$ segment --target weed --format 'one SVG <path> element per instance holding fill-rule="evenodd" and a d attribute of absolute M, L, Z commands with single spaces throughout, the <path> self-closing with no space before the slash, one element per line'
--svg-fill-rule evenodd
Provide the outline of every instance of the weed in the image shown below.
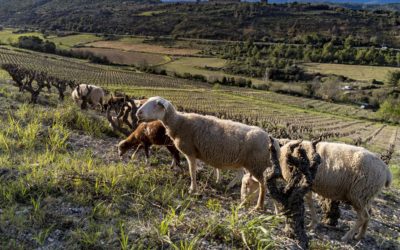
<path fill-rule="evenodd" d="M 54 226 L 52 226 L 48 228 L 40 231 L 37 235 L 32 238 L 41 246 L 44 245 L 45 241 L 47 238 L 49 234 L 53 227 Z"/>
<path fill-rule="evenodd" d="M 119 226 L 120 230 L 120 237 L 119 242 L 120 240 L 121 248 L 122 250 L 126 250 L 128 249 L 128 245 L 129 237 L 125 232 L 125 227 L 124 223 L 120 222 Z"/>
<path fill-rule="evenodd" d="M 219 201 L 215 199 L 209 199 L 207 202 L 206 206 L 212 211 L 217 212 L 219 212 L 220 211 L 222 207 Z"/>

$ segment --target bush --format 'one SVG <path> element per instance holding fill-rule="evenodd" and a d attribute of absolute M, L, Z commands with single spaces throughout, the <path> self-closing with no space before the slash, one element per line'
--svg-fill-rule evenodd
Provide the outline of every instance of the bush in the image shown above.
<path fill-rule="evenodd" d="M 48 53 L 55 53 L 56 51 L 56 45 L 52 42 L 47 41 L 43 41 L 41 38 L 34 36 L 20 36 L 18 40 L 17 46 L 21 48 L 37 51 Z"/>
<path fill-rule="evenodd" d="M 400 100 L 398 99 L 391 98 L 387 100 L 381 105 L 381 106 L 378 112 L 379 115 L 384 119 L 391 122 L 400 123 Z"/>
<path fill-rule="evenodd" d="M 400 85 L 400 70 L 395 70 L 397 71 L 390 71 L 387 76 L 387 84 L 392 86 L 396 86 Z"/>

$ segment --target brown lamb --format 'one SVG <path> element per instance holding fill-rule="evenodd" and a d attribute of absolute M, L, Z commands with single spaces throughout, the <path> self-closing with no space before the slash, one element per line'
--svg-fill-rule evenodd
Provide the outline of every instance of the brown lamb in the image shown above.
<path fill-rule="evenodd" d="M 166 130 L 160 121 L 154 121 L 152 122 L 148 122 L 140 123 L 136 129 L 126 139 L 122 141 L 118 144 L 118 152 L 120 156 L 126 153 L 129 149 L 134 148 L 135 150 L 134 156 L 140 148 L 144 148 L 145 153 L 147 162 L 149 155 L 149 150 L 151 145 L 156 145 L 165 146 L 174 158 L 172 165 L 180 166 L 180 157 L 179 152 L 174 145 L 172 141 L 166 134 Z"/>

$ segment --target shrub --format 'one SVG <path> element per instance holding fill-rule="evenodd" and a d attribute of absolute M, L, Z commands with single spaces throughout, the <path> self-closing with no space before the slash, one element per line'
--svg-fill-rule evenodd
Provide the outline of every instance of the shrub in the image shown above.
<path fill-rule="evenodd" d="M 397 123 L 400 123 L 400 101 L 399 99 L 389 98 L 391 99 L 387 99 L 381 106 L 378 112 L 378 113 L 383 119 Z"/>
<path fill-rule="evenodd" d="M 400 83 L 400 70 L 395 70 L 397 71 L 390 71 L 387 76 L 387 84 L 393 86 L 398 86 Z"/>

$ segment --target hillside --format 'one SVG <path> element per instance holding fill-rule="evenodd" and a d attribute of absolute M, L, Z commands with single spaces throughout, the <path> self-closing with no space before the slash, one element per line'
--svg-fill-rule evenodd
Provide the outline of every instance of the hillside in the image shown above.
<path fill-rule="evenodd" d="M 377 12 L 371 12 L 364 10 L 351 10 L 335 6 L 302 4 L 288 5 L 264 5 L 255 3 L 225 4 L 194 3 L 158 4 L 135 3 L 127 1 L 121 2 L 117 1 L 89 2 L 40 1 L 30 5 L 22 5 L 8 1 L 0 6 L 0 23 L 7 25 L 31 26 L 49 30 L 63 30 L 98 33 L 136 34 L 143 35 L 166 36 L 235 40 L 245 40 L 251 38 L 258 41 L 274 42 L 303 43 L 307 40 L 307 36 L 318 36 L 319 42 L 325 42 L 334 36 L 343 41 L 349 34 L 360 40 L 360 45 L 369 46 L 371 37 L 377 37 L 379 41 L 392 47 L 400 47 L 400 17 L 398 13 L 385 11 Z"/>
<path fill-rule="evenodd" d="M 174 170 L 169 166 L 171 158 L 165 148 L 153 147 L 149 164 L 145 164 L 141 155 L 133 161 L 128 154 L 120 158 L 114 145 L 122 138 L 110 131 L 103 113 L 93 110 L 80 110 L 69 98 L 70 88 L 64 102 L 59 101 L 54 90 L 41 92 L 38 104 L 26 104 L 29 96 L 10 84 L 10 76 L 4 71 L 0 71 L 0 214 L 0 249 L 34 248 L 55 249 L 156 249 L 218 249 L 297 248 L 292 240 L 284 236 L 284 217 L 273 215 L 273 206 L 268 195 L 265 213 L 249 213 L 249 208 L 239 207 L 240 191 L 239 185 L 228 191 L 226 186 L 234 176 L 233 172 L 223 171 L 222 183 L 216 185 L 211 167 L 204 167 L 199 170 L 198 179 L 201 195 L 193 196 L 187 193 L 190 180 L 185 161 L 182 170 Z M 354 221 L 355 214 L 347 204 L 341 204 L 341 217 L 336 229 L 321 223 L 315 231 L 307 230 L 311 243 L 311 249 L 397 249 L 399 245 L 399 186 L 400 140 L 399 127 L 363 120 L 355 117 L 372 116 L 371 112 L 344 105 L 286 96 L 264 91 L 230 87 L 211 88 L 210 84 L 137 72 L 124 68 L 97 65 L 74 59 L 5 47 L 0 48 L 0 63 L 14 63 L 27 68 L 45 72 L 49 75 L 99 85 L 111 91 L 118 91 L 137 96 L 150 96 L 161 95 L 172 101 L 179 109 L 216 115 L 267 128 L 271 135 L 310 138 L 321 134 L 331 141 L 361 142 L 374 152 L 384 153 L 392 143 L 395 149 L 390 162 L 394 177 L 393 186 L 383 191 L 373 203 L 372 216 L 366 238 L 360 241 L 340 242 L 340 238 Z M 307 214 L 306 223 L 310 220 Z"/>
<path fill-rule="evenodd" d="M 281 3 L 296 2 L 315 3 L 348 3 L 367 4 L 384 4 L 395 3 L 399 3 L 399 1 L 397 0 L 296 0 L 298 1 L 292 0 L 271 0 L 268 2 L 273 3 Z"/>

